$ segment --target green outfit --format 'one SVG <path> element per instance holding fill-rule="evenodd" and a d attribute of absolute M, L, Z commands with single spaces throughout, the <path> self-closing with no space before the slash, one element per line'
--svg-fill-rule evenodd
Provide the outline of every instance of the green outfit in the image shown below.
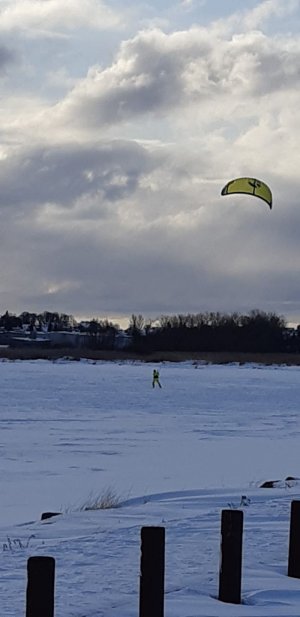
<path fill-rule="evenodd" d="M 152 387 L 154 388 L 156 384 L 161 388 L 162 387 L 159 380 L 159 371 L 155 369 L 153 370 L 153 374 Z"/>

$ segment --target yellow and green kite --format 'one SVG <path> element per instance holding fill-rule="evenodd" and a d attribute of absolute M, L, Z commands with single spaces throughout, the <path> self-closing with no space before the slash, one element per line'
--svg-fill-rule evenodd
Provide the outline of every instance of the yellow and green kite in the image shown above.
<path fill-rule="evenodd" d="M 254 178 L 243 177 L 241 178 L 237 178 L 227 183 L 221 191 L 221 195 L 226 195 L 240 193 L 252 195 L 257 197 L 265 201 L 269 206 L 272 210 L 272 194 L 270 188 L 263 182 L 259 180 Z"/>

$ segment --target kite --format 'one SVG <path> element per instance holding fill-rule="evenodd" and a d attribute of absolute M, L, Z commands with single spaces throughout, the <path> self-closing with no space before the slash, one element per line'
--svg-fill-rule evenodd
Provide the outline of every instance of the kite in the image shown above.
<path fill-rule="evenodd" d="M 272 210 L 272 194 L 270 188 L 263 182 L 257 179 L 253 178 L 241 177 L 243 178 L 237 178 L 227 183 L 221 191 L 221 195 L 226 195 L 240 193 L 252 195 L 257 197 L 265 201 L 269 206 Z"/>

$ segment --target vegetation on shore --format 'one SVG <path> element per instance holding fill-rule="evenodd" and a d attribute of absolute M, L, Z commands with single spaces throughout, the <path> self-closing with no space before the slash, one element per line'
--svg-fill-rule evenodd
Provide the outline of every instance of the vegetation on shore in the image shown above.
<path fill-rule="evenodd" d="M 197 366 L 203 364 L 223 364 L 236 363 L 241 365 L 251 363 L 266 365 L 283 365 L 296 366 L 300 365 L 300 354 L 296 353 L 280 353 L 206 352 L 190 352 L 162 351 L 140 354 L 129 350 L 125 351 L 111 350 L 95 350 L 67 348 L 53 349 L 38 348 L 31 347 L 30 349 L 24 348 L 0 348 L 0 360 L 4 361 L 25 360 L 34 360 L 41 359 L 54 362 L 63 359 L 78 361 L 85 359 L 96 362 L 98 361 L 117 362 L 134 362 L 155 363 L 172 362 L 176 363 L 183 362 L 192 362 Z"/>

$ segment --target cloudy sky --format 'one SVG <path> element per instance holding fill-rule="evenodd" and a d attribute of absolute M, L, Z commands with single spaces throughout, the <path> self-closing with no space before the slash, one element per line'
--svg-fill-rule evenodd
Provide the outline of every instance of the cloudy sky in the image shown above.
<path fill-rule="evenodd" d="M 81 317 L 108 317 L 116 321 L 137 312 L 149 317 L 183 312 L 267 310 L 285 316 L 288 321 L 300 322 L 300 172 L 300 0 L 146 0 L 139 3 L 126 0 L 0 0 L 0 258 L 0 312 L 57 310 Z M 273 210 L 259 199 L 242 195 L 220 196 L 221 189 L 228 180 L 245 175 L 266 181 L 273 191 Z"/>

